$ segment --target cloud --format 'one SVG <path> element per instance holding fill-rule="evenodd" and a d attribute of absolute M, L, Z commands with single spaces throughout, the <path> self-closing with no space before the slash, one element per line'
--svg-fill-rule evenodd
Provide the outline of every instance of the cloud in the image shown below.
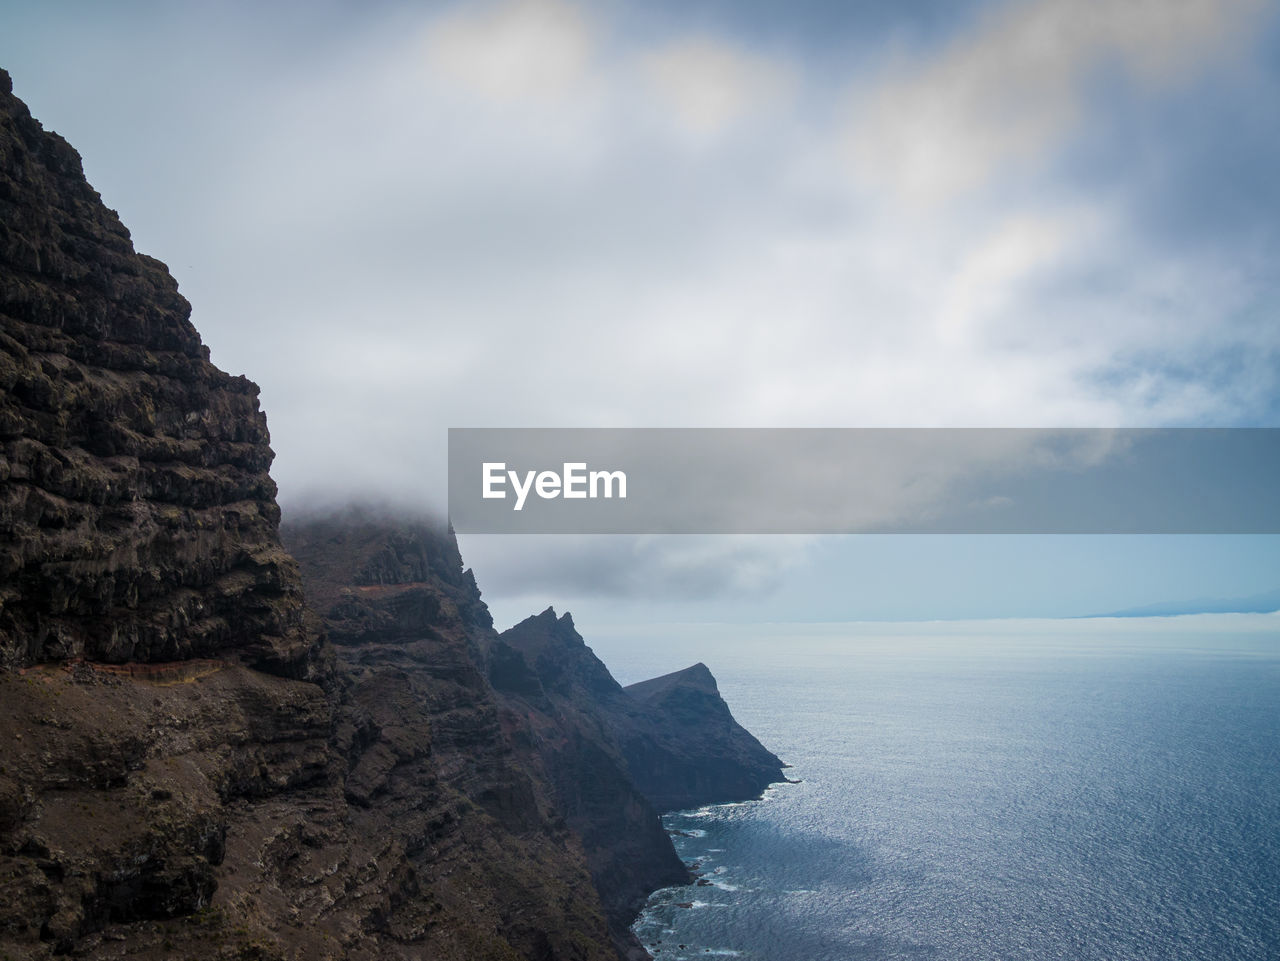
<path fill-rule="evenodd" d="M 1259 0 L 1037 0 L 1001 5 L 971 33 L 960 36 L 937 56 L 908 62 L 870 89 L 855 89 L 846 146 L 856 176 L 871 189 L 887 189 L 908 204 L 929 206 L 981 188 L 1013 168 L 1040 160 L 1079 123 L 1095 90 L 1089 87 L 1101 71 L 1113 68 L 1152 86 L 1174 83 L 1205 63 L 1232 52 L 1230 41 L 1240 38 L 1261 7 Z"/>
<path fill-rule="evenodd" d="M 591 25 L 582 8 L 559 0 L 511 0 L 480 10 L 462 6 L 433 22 L 427 33 L 426 52 L 430 64 L 450 80 L 484 96 L 505 101 L 561 95 L 583 81 L 589 67 L 594 44 Z"/>
<path fill-rule="evenodd" d="M 951 347 L 973 343 L 977 337 L 977 328 L 984 320 L 1025 296 L 1023 285 L 1035 272 L 1049 270 L 1070 247 L 1083 226 L 1072 222 L 1080 217 L 1060 214 L 1056 217 L 1041 213 L 1014 217 L 997 224 L 988 236 L 980 238 L 973 249 L 966 251 L 949 279 L 937 312 L 937 335 L 940 343 Z"/>
<path fill-rule="evenodd" d="M 1267 116 L 1245 137 L 1229 121 L 1240 104 L 1274 101 L 1275 61 L 1250 38 L 1276 26 L 1248 2 L 1034 2 L 982 7 L 946 18 L 947 36 L 880 71 L 876 56 L 834 57 L 830 50 L 887 50 L 891 35 L 829 37 L 825 51 L 777 47 L 746 12 L 728 14 L 736 30 L 615 5 L 519 0 L 491 5 L 324 6 L 299 33 L 295 15 L 239 4 L 213 16 L 194 7 L 162 20 L 129 10 L 63 16 L 51 30 L 0 37 L 19 91 L 62 92 L 32 107 L 85 154 L 87 170 L 146 250 L 172 264 L 217 364 L 261 382 L 284 503 L 369 491 L 443 508 L 445 429 L 450 426 L 1102 426 L 1257 422 L 1275 413 L 1280 357 L 1271 236 L 1222 223 L 1211 248 L 1181 243 L 1144 211 L 1187 212 L 1179 236 L 1195 239 L 1214 194 L 1203 164 L 1176 162 L 1201 152 L 1250 158 L 1276 138 Z M 626 591 L 675 577 L 712 591 L 762 579 L 745 552 L 659 560 L 656 547 L 584 576 Z M 1227 92 L 1213 86 L 1230 56 L 1243 63 Z"/>
<path fill-rule="evenodd" d="M 643 61 L 648 80 L 676 119 L 693 135 L 710 136 L 721 132 L 750 113 L 779 107 L 791 94 L 795 80 L 787 66 L 762 56 L 751 55 L 715 39 L 700 38 L 682 40 L 644 56 Z"/>
<path fill-rule="evenodd" d="M 485 588 L 509 602 L 542 597 L 605 598 L 629 597 L 644 600 L 681 602 L 756 597 L 769 594 L 780 587 L 787 572 L 803 564 L 814 538 L 794 536 L 692 536 L 580 537 L 568 535 L 489 535 L 463 537 L 468 563 L 485 573 Z"/>

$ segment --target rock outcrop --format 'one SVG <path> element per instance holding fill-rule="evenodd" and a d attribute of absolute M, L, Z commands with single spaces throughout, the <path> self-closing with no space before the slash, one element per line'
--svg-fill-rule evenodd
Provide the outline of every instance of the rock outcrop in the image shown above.
<path fill-rule="evenodd" d="M 613 961 L 646 956 L 627 928 L 645 893 L 687 877 L 656 814 L 674 800 L 757 794 L 777 758 L 756 756 L 702 668 L 623 691 L 586 647 L 568 619 L 549 612 L 499 637 L 448 528 L 357 511 L 280 526 L 266 425 L 253 384 L 213 367 L 165 266 L 133 251 L 127 232 L 84 180 L 77 153 L 31 118 L 0 71 L 0 957 L 241 961 L 472 961 Z M 704 765 L 716 751 L 747 771 Z"/>
<path fill-rule="evenodd" d="M 656 810 L 663 812 L 758 797 L 768 785 L 785 780 L 782 762 L 734 719 L 708 668 L 702 664 L 623 688 L 619 686 L 576 630 L 569 614 L 557 618 L 552 608 L 500 634 L 501 644 L 522 654 L 531 667 L 531 679 L 515 682 L 492 670 L 496 686 L 545 711 L 547 703 L 556 712 L 574 711 L 589 718 L 607 736 L 611 749 L 622 759 L 631 782 Z"/>
<path fill-rule="evenodd" d="M 699 662 L 689 668 L 623 688 L 627 696 L 641 708 L 638 712 L 629 713 L 617 724 L 618 736 L 633 781 L 660 811 L 678 810 L 757 797 L 770 784 L 785 781 L 782 762 L 734 719 L 709 669 Z"/>
<path fill-rule="evenodd" d="M 657 810 L 632 781 L 612 723 L 618 699 L 627 700 L 618 684 L 579 636 L 568 613 L 559 619 L 551 609 L 504 632 L 493 645 L 489 676 L 511 711 L 519 716 L 534 734 L 531 747 L 538 755 L 569 826 L 582 838 L 586 859 L 616 938 L 623 936 L 649 894 L 656 888 L 688 883 L 691 879 L 663 830 Z"/>
<path fill-rule="evenodd" d="M 295 882 L 294 872 L 309 843 L 342 824 L 334 796 L 328 700 L 319 686 L 226 663 L 198 678 L 102 674 L 84 662 L 75 666 L 51 665 L 0 674 L 0 957 L 41 958 L 70 953 L 95 958 L 128 957 L 288 958 L 297 946 L 313 957 L 341 958 L 341 951 L 323 951 L 321 930 L 343 937 L 343 922 L 336 917 L 318 931 L 299 923 L 346 878 L 320 878 L 310 886 Z M 347 871 L 370 865 L 376 852 L 371 844 Z"/>

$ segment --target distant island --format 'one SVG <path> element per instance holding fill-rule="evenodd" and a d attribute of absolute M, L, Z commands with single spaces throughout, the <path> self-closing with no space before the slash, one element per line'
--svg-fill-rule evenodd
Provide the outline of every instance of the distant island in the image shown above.
<path fill-rule="evenodd" d="M 1087 615 L 1091 617 L 1114 617 L 1118 618 L 1175 616 L 1199 614 L 1242 613 L 1271 613 L 1280 611 L 1280 588 L 1270 591 L 1243 597 L 1227 598 L 1204 598 L 1182 601 L 1171 601 L 1129 608 L 1101 614 Z"/>

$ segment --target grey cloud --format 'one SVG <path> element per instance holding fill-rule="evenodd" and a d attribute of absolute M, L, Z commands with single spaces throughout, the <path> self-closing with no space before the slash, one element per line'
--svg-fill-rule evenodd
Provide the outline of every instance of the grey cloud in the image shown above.
<path fill-rule="evenodd" d="M 467 562 L 483 575 L 483 588 L 510 603 L 513 599 L 543 596 L 573 600 L 600 598 L 621 598 L 662 603 L 760 597 L 778 589 L 788 572 L 805 561 L 810 539 L 795 537 L 701 537 L 694 535 L 656 536 L 579 537 L 568 535 L 473 535 L 460 538 Z"/>
<path fill-rule="evenodd" d="M 503 105 L 431 68 L 427 36 L 446 6 L 422 10 L 391 3 L 360 14 L 326 6 L 289 41 L 291 13 L 231 5 L 220 15 L 143 16 L 141 7 L 32 34 L 16 84 L 56 89 L 44 118 L 84 151 L 91 174 L 134 230 L 140 247 L 171 262 L 218 364 L 262 383 L 284 501 L 371 490 L 442 508 L 445 427 L 488 425 L 1111 425 L 1257 416 L 1275 387 L 1265 367 L 1241 368 L 1249 384 L 1227 382 L 1198 363 L 1207 348 L 1271 350 L 1277 337 L 1235 319 L 1268 302 L 1270 277 L 1234 278 L 1198 252 L 1169 253 L 1127 218 L 1130 209 L 1047 166 L 1031 194 L 997 188 L 970 204 L 924 216 L 851 180 L 842 151 L 842 100 L 849 84 L 884 84 L 859 62 L 836 83 L 806 75 L 805 59 L 755 43 L 750 29 L 709 37 L 726 50 L 797 76 L 793 100 L 735 114 L 709 138 L 690 140 L 643 70 L 654 53 L 706 38 L 673 15 L 628 35 L 629 15 L 607 6 L 588 8 L 597 25 L 575 74 L 531 101 Z M 957 14 L 952 36 L 920 53 L 916 78 L 937 77 L 929 59 L 963 47 L 979 69 L 986 33 Z M 1149 391 L 1140 384 L 1183 364 L 1186 389 Z M 1130 197 L 1142 171 L 1114 180 L 1111 196 Z M 1224 260 L 1251 245 L 1245 235 L 1224 243 Z M 1052 238 L 1039 257 L 1022 256 L 1039 236 Z M 1170 151 L 1187 149 L 1168 131 Z"/>

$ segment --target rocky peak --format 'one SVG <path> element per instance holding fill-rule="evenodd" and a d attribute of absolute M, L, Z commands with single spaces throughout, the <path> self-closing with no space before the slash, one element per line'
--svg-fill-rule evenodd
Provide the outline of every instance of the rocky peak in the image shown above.
<path fill-rule="evenodd" d="M 604 665 L 594 654 L 578 632 L 569 612 L 558 618 L 553 608 L 549 607 L 540 614 L 529 617 L 501 634 L 501 641 L 522 654 L 539 678 L 544 687 L 554 687 L 567 695 L 578 689 L 591 698 L 615 696 L 621 694 L 621 688 Z"/>
<path fill-rule="evenodd" d="M 455 536 L 447 524 L 430 518 L 398 516 L 375 507 L 356 505 L 328 514 L 302 514 L 283 525 L 285 544 L 303 566 L 308 601 L 326 621 L 331 639 L 341 645 L 394 642 L 398 639 L 416 639 L 439 632 L 441 621 L 455 622 L 455 634 L 466 641 L 478 662 L 484 658 L 484 640 L 492 631 L 492 621 L 471 571 L 464 568 Z"/>
<path fill-rule="evenodd" d="M 769 784 L 783 780 L 782 763 L 734 718 L 709 669 L 700 662 L 685 669 L 625 687 L 624 696 L 634 707 L 631 723 L 618 729 L 630 773 L 638 786 L 660 810 L 674 810 L 756 796 Z"/>

